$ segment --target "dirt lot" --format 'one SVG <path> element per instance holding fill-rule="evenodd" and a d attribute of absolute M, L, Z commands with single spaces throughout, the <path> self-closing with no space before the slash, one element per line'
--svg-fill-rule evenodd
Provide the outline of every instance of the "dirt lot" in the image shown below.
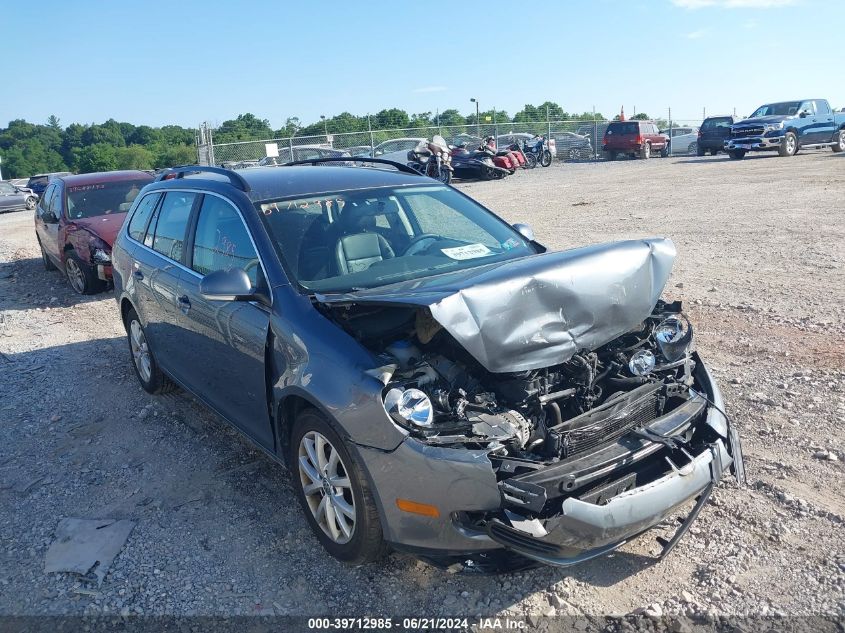
<path fill-rule="evenodd" d="M 546 568 L 492 577 L 453 575 L 396 554 L 381 564 L 351 569 L 330 558 L 317 543 L 295 503 L 287 473 L 185 394 L 152 398 L 137 386 L 112 294 L 80 299 L 58 273 L 43 270 L 29 212 L 0 217 L 0 614 L 330 614 L 357 615 L 513 614 L 624 614 L 639 608 L 666 614 L 845 614 L 845 168 L 845 156 L 818 150 L 787 159 L 765 156 L 734 163 L 721 157 L 565 165 L 519 173 L 505 181 L 459 185 L 511 221 L 529 221 L 541 241 L 554 249 L 625 238 L 666 234 L 675 241 L 679 254 L 666 295 L 685 300 L 696 329 L 698 348 L 715 372 L 744 441 L 749 483 L 744 490 L 723 482 L 691 531 L 668 558 L 655 565 L 650 557 L 659 550 L 652 531 L 613 555 L 566 570 Z M 131 519 L 137 524 L 100 587 L 67 573 L 44 573 L 44 556 L 62 517 Z"/>

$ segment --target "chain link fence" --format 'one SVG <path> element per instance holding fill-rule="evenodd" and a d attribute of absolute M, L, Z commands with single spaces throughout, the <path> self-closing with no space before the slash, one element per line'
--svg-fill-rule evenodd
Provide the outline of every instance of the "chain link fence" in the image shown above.
<path fill-rule="evenodd" d="M 271 159 L 279 164 L 293 160 L 304 160 L 326 156 L 382 157 L 404 161 L 403 154 L 413 147 L 419 139 L 430 139 L 438 133 L 451 145 L 463 144 L 469 147 L 478 146 L 487 135 L 498 139 L 500 145 L 512 142 L 516 134 L 544 135 L 554 147 L 553 155 L 560 161 L 590 161 L 603 160 L 602 139 L 610 120 L 561 120 L 559 121 L 482 124 L 469 124 L 457 126 L 433 126 L 282 138 L 214 144 L 210 127 L 202 126 L 198 139 L 198 158 L 200 164 L 213 164 L 234 168 L 253 166 L 263 159 Z M 661 131 L 671 137 L 670 150 L 671 155 L 695 155 L 697 151 L 697 134 L 701 120 L 682 120 L 678 121 L 658 121 Z"/>

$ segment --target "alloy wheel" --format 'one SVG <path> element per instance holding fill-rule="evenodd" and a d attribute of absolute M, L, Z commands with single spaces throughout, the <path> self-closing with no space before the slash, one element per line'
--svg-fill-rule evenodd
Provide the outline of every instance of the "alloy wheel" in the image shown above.
<path fill-rule="evenodd" d="M 796 147 L 796 138 L 792 135 L 788 135 L 786 139 L 786 149 L 789 154 L 794 154 Z"/>
<path fill-rule="evenodd" d="M 138 372 L 145 384 L 151 380 L 152 372 L 152 362 L 150 353 L 143 329 L 138 321 L 133 319 L 130 324 L 130 345 L 135 365 Z"/>
<path fill-rule="evenodd" d="M 72 257 L 68 257 L 65 264 L 66 271 L 69 282 L 74 290 L 78 293 L 83 294 L 85 290 L 85 275 L 77 261 Z"/>
<path fill-rule="evenodd" d="M 305 498 L 315 520 L 325 534 L 333 541 L 339 544 L 348 543 L 354 535 L 356 516 L 355 500 L 348 469 L 344 463 L 339 452 L 324 435 L 316 431 L 309 431 L 301 438 L 298 450 L 299 474 Z"/>
<path fill-rule="evenodd" d="M 25 201 L 25 206 L 26 210 L 34 210 L 36 206 L 36 199 L 33 197 L 28 197 Z"/>

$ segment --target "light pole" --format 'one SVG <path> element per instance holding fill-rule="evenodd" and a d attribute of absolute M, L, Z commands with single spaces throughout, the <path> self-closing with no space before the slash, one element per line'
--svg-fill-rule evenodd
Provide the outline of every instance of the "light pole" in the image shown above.
<path fill-rule="evenodd" d="M 323 121 L 324 125 L 324 131 L 326 136 L 328 137 L 327 127 L 327 123 L 325 115 L 320 115 L 320 119 Z"/>
<path fill-rule="evenodd" d="M 476 104 L 476 113 L 477 133 L 479 137 L 480 139 L 481 137 L 480 125 L 479 110 L 479 103 L 477 99 L 475 98 L 471 98 L 470 101 Z"/>

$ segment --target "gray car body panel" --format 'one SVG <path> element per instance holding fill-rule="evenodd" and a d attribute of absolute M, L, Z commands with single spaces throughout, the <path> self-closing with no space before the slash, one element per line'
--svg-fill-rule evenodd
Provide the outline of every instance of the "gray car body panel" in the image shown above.
<path fill-rule="evenodd" d="M 470 269 L 454 274 L 404 282 L 386 287 L 334 295 L 320 295 L 317 299 L 327 304 L 371 303 L 426 306 L 434 318 L 483 366 L 490 372 L 515 372 L 552 366 L 567 361 L 579 350 L 592 350 L 631 330 L 651 313 L 668 279 L 676 253 L 674 243 L 664 237 L 620 242 L 526 257 L 492 266 Z"/>

